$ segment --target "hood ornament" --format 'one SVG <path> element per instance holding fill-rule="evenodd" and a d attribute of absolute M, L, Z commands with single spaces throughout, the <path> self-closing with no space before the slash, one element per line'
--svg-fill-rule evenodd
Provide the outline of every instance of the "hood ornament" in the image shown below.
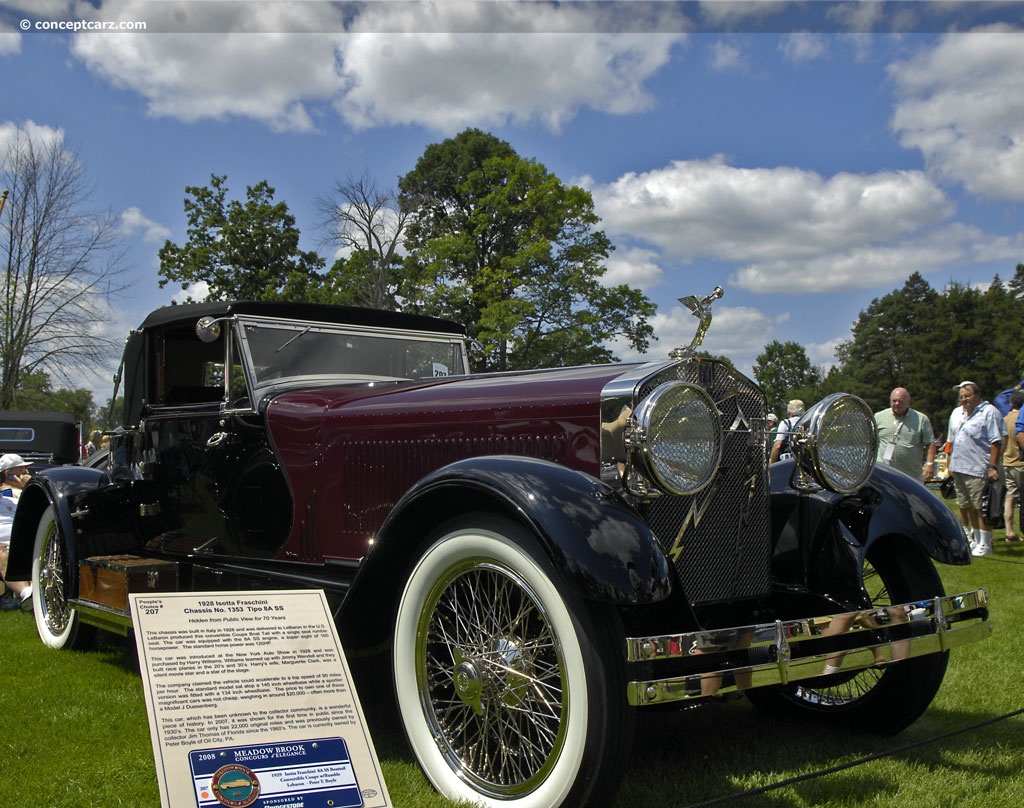
<path fill-rule="evenodd" d="M 699 298 L 694 295 L 679 298 L 679 302 L 686 306 L 699 321 L 696 332 L 689 346 L 675 349 L 669 353 L 670 358 L 677 359 L 691 357 L 695 355 L 703 340 L 712 320 L 711 305 L 713 301 L 722 297 L 724 293 L 720 286 L 716 286 L 712 292 L 703 298 Z"/>

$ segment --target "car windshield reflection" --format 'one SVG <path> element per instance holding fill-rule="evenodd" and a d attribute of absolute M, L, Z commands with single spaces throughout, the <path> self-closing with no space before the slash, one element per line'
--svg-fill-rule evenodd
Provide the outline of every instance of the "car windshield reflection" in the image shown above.
<path fill-rule="evenodd" d="M 433 338 L 429 335 L 386 335 L 315 326 L 293 327 L 278 324 L 246 323 L 243 330 L 245 345 L 253 366 L 257 385 L 286 378 L 315 376 L 340 377 L 356 380 L 397 380 L 442 377 L 465 372 L 464 348 L 461 342 L 441 337 Z"/>

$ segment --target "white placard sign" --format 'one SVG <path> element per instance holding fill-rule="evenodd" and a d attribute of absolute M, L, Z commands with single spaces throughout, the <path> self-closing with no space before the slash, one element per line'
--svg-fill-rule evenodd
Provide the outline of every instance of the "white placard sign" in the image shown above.
<path fill-rule="evenodd" d="M 131 594 L 130 601 L 163 808 L 219 808 L 302 808 L 329 805 L 339 808 L 391 808 L 391 803 L 324 592 L 320 590 L 199 593 Z"/>

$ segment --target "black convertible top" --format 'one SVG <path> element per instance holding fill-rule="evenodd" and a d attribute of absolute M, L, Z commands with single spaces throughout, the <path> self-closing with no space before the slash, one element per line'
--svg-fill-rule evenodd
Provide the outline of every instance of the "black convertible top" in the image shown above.
<path fill-rule="evenodd" d="M 149 314 L 140 326 L 144 329 L 184 322 L 192 322 L 206 316 L 218 318 L 241 314 L 292 320 L 297 320 L 421 331 L 428 331 L 466 336 L 465 327 L 453 321 L 420 315 L 363 308 L 307 303 L 256 301 L 214 301 L 199 303 L 174 305 L 160 308 Z"/>

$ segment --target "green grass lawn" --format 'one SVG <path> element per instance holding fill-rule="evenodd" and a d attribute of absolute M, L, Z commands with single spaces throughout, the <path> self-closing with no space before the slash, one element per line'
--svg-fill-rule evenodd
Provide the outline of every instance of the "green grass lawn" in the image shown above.
<path fill-rule="evenodd" d="M 921 746 L 917 744 L 1024 708 L 1024 670 L 1018 652 L 1024 636 L 1024 544 L 1005 544 L 998 531 L 995 554 L 964 568 L 939 566 L 948 593 L 985 586 L 990 590 L 995 633 L 990 640 L 954 650 L 942 690 L 924 717 L 898 736 L 883 738 L 807 728 L 768 718 L 740 699 L 684 711 L 640 716 L 634 751 L 619 795 L 609 808 L 672 808 L 710 802 L 889 751 L 896 751 L 871 762 L 738 800 L 740 806 L 880 806 L 910 808 L 977 805 L 986 808 L 1016 808 L 1024 804 L 1024 716 L 1017 716 Z M 108 635 L 95 652 L 51 652 L 39 643 L 30 614 L 0 613 L 0 644 L 5 669 L 0 679 L 0 808 L 61 808 L 75 806 L 158 808 L 159 800 L 141 680 L 131 643 Z M 433 792 L 411 758 L 390 705 L 386 671 L 356 669 L 361 696 L 394 805 L 405 808 L 451 805 Z"/>

